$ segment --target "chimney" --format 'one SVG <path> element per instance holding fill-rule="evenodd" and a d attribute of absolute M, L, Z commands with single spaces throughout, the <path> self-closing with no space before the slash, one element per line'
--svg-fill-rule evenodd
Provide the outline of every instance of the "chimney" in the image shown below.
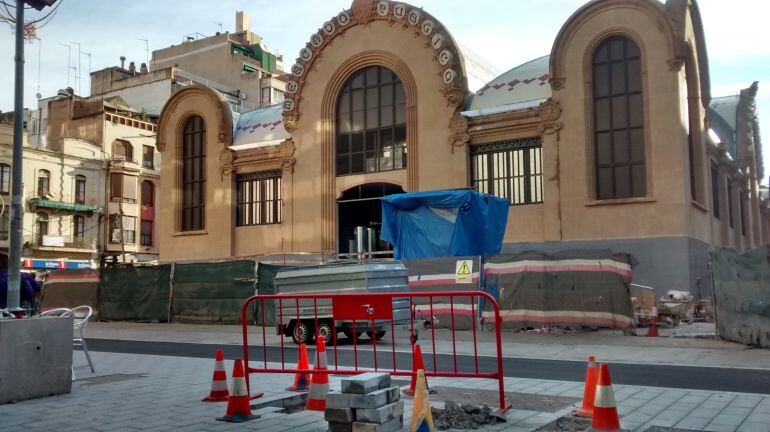
<path fill-rule="evenodd" d="M 125 67 L 125 63 L 126 57 L 124 56 L 120 56 L 120 61 L 121 61 L 120 66 L 123 70 Z"/>
<path fill-rule="evenodd" d="M 140 68 L 140 73 L 142 74 L 146 74 L 148 73 L 148 69 L 146 63 L 142 62 Z"/>
<path fill-rule="evenodd" d="M 132 60 L 129 64 L 129 69 L 128 69 L 130 74 L 135 74 L 136 72 L 135 62 L 133 61 Z"/>
<path fill-rule="evenodd" d="M 236 33 L 242 33 L 244 32 L 248 33 L 250 29 L 250 16 L 248 12 L 240 11 L 236 11 Z"/>

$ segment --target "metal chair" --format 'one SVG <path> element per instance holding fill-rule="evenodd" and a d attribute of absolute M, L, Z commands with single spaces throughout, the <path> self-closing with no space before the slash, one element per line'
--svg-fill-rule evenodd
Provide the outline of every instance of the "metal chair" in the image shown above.
<path fill-rule="evenodd" d="M 89 354 L 85 340 L 85 331 L 89 320 L 93 313 L 93 310 L 90 306 L 84 305 L 72 309 L 62 308 L 51 309 L 40 314 L 41 317 L 73 317 L 73 345 L 82 347 L 90 368 L 92 372 L 96 372 Z M 74 364 L 72 370 L 72 381 L 75 381 Z"/>

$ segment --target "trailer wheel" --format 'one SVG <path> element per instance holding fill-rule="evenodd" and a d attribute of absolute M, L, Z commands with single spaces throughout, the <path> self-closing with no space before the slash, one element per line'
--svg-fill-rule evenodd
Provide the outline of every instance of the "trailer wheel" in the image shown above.
<path fill-rule="evenodd" d="M 343 329 L 343 333 L 347 338 L 352 339 L 354 338 L 354 334 L 353 331 L 345 329 L 344 331 Z M 355 332 L 355 337 L 358 338 L 364 333 L 362 332 Z"/>
<path fill-rule="evenodd" d="M 295 344 L 307 343 L 311 343 L 314 335 L 307 323 L 299 320 L 294 320 L 291 326 L 291 336 Z"/>
<path fill-rule="evenodd" d="M 329 322 L 321 321 L 318 326 L 317 333 L 318 337 L 323 338 L 325 343 L 329 344 L 328 343 L 332 341 L 333 331 L 332 327 Z"/>
<path fill-rule="evenodd" d="M 376 331 L 373 336 L 371 331 L 366 331 L 366 334 L 372 339 L 380 340 L 386 333 L 386 331 Z"/>

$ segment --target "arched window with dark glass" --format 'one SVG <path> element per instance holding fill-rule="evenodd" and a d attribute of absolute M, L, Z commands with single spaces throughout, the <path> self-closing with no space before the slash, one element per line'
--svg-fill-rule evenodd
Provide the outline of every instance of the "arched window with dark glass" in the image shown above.
<path fill-rule="evenodd" d="M 142 181 L 141 192 L 141 200 L 142 206 L 150 207 L 154 207 L 154 186 L 152 182 L 148 180 Z"/>
<path fill-rule="evenodd" d="M 49 218 L 47 213 L 43 212 L 37 212 L 36 225 L 37 244 L 42 246 L 43 237 L 48 235 L 48 231 L 49 225 L 48 227 Z"/>
<path fill-rule="evenodd" d="M 359 70 L 351 75 L 345 83 L 339 96 L 336 109 L 337 128 L 336 143 L 336 165 L 337 175 L 355 174 L 395 170 L 406 168 L 407 162 L 405 95 L 403 85 L 397 75 L 388 69 L 380 66 L 373 66 Z"/>
<path fill-rule="evenodd" d="M 631 39 L 620 36 L 615 36 L 602 41 L 594 52 L 592 65 L 594 137 L 596 199 L 612 199 L 646 196 L 646 172 L 643 105 L 640 49 Z"/>
<path fill-rule="evenodd" d="M 0 164 L 0 194 L 5 195 L 10 194 L 11 184 L 11 170 L 9 165 L 5 164 Z"/>
<path fill-rule="evenodd" d="M 38 173 L 37 193 L 38 197 L 42 198 L 46 198 L 50 191 L 50 179 L 51 175 L 49 170 L 39 170 Z"/>
<path fill-rule="evenodd" d="M 80 204 L 85 204 L 86 198 L 86 177 L 83 175 L 75 175 L 75 203 Z"/>
<path fill-rule="evenodd" d="M 181 186 L 182 197 L 181 204 L 181 231 L 192 231 L 205 229 L 205 152 L 206 130 L 204 120 L 199 116 L 192 116 L 186 122 L 183 129 L 182 144 L 181 148 L 182 152 L 181 157 L 182 161 Z"/>
<path fill-rule="evenodd" d="M 73 219 L 73 225 L 74 238 L 80 240 L 84 239 L 85 227 L 85 218 L 80 215 L 75 215 Z"/>

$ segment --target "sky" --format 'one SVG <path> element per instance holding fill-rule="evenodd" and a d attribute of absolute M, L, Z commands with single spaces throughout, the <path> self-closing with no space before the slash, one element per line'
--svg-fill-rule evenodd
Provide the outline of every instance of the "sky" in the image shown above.
<path fill-rule="evenodd" d="M 146 46 L 153 50 L 181 43 L 185 35 L 196 33 L 211 35 L 218 31 L 234 31 L 236 10 L 250 12 L 252 30 L 261 36 L 271 48 L 284 55 L 285 67 L 289 68 L 300 50 L 322 23 L 350 6 L 352 0 L 185 0 L 58 0 L 60 4 L 52 21 L 38 31 L 39 41 L 25 44 L 25 107 L 35 107 L 37 92 L 46 97 L 69 85 L 82 95 L 88 95 L 89 56 L 78 51 L 90 53 L 90 71 L 119 64 L 121 54 L 138 65 L 147 59 Z M 502 73 L 522 63 L 549 53 L 554 39 L 563 23 L 586 0 L 409 0 L 411 4 L 424 8 L 439 20 L 459 43 L 472 49 Z M 770 15 L 770 0 L 700 0 L 699 4 L 705 28 L 713 97 L 734 94 L 759 80 L 758 109 L 760 122 L 770 131 L 770 37 L 767 20 Z M 0 111 L 11 111 L 13 107 L 14 46 L 12 28 L 0 22 Z M 765 166 L 770 168 L 770 151 L 765 150 Z M 29 17 L 40 16 L 40 12 L 29 10 Z M 79 67 L 81 80 L 75 79 Z M 11 5 L 14 0 L 1 0 Z M 769 136 L 765 145 L 770 146 Z"/>

